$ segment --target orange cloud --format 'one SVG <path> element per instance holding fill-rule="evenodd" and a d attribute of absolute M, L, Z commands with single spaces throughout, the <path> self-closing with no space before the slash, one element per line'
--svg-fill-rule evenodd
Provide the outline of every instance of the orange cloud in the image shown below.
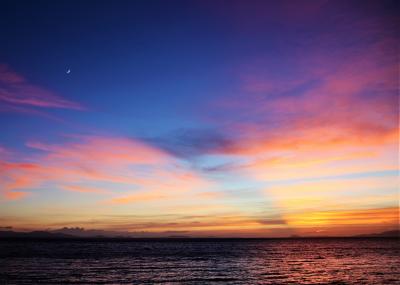
<path fill-rule="evenodd" d="M 91 187 L 82 186 L 74 185 L 66 185 L 68 186 L 63 186 L 62 188 L 68 191 L 83 193 L 101 193 L 105 194 L 110 192 L 108 191 L 103 189 Z"/>
<path fill-rule="evenodd" d="M 318 227 L 322 226 L 333 229 L 335 227 L 352 225 L 367 226 L 371 224 L 377 227 L 385 225 L 393 227 L 398 217 L 398 208 L 394 207 L 398 204 L 398 194 L 396 192 L 398 181 L 396 176 L 388 176 L 384 177 L 367 177 L 348 179 L 329 179 L 323 180 L 272 186 L 265 190 L 265 195 L 278 207 L 282 217 L 291 228 L 308 227 Z"/>
<path fill-rule="evenodd" d="M 372 206 L 382 204 L 393 204 L 397 194 L 390 193 L 375 193 L 380 190 L 395 189 L 398 182 L 395 176 L 389 177 L 367 177 L 348 179 L 328 179 L 317 181 L 304 182 L 293 183 L 285 185 L 277 185 L 268 187 L 265 191 L 266 195 L 280 206 L 282 211 L 286 212 L 319 209 L 336 209 L 341 207 L 341 209 L 352 208 L 362 205 L 365 206 L 367 205 Z M 342 197 L 346 197 L 345 201 Z"/>
<path fill-rule="evenodd" d="M 25 192 L 16 191 L 12 192 L 7 192 L 5 193 L 5 197 L 9 200 L 15 200 L 23 198 L 29 195 L 29 193 Z"/>
<path fill-rule="evenodd" d="M 3 192 L 9 192 L 20 189 L 31 189 L 42 185 L 46 183 L 52 183 L 60 187 L 65 186 L 69 187 L 70 183 L 105 181 L 116 183 L 125 183 L 134 185 L 143 183 L 145 175 L 139 175 L 138 170 L 132 169 L 136 166 L 150 166 L 165 165 L 168 161 L 168 156 L 157 149 L 147 146 L 140 141 L 118 138 L 90 137 L 84 137 L 77 142 L 61 145 L 47 145 L 35 143 L 30 143 L 27 145 L 40 149 L 44 153 L 28 158 L 33 162 L 17 162 L 1 161 L 0 164 L 1 173 L 0 178 L 0 183 Z"/>
<path fill-rule="evenodd" d="M 296 214 L 287 215 L 286 217 L 289 221 L 290 225 L 298 227 L 320 226 L 331 227 L 347 225 L 363 225 L 386 224 L 393 227 L 398 225 L 399 221 L 399 207 L 392 207 L 390 208 L 383 208 L 360 210 L 336 211 L 318 211 Z"/>
<path fill-rule="evenodd" d="M 285 222 L 281 220 L 271 219 L 260 220 L 259 218 L 250 216 L 230 215 L 224 215 L 218 214 L 216 215 L 207 215 L 188 217 L 174 216 L 140 217 L 131 217 L 128 219 L 121 219 L 105 220 L 99 221 L 99 228 L 114 230 L 145 231 L 149 232 L 170 231 L 193 231 L 197 232 L 208 231 L 244 230 L 284 228 L 286 227 Z M 86 226 L 84 222 L 81 226 Z"/>
<path fill-rule="evenodd" d="M 85 183 L 99 183 L 103 182 L 114 183 L 114 187 L 122 186 L 134 188 L 147 192 L 142 198 L 147 195 L 154 196 L 153 192 L 162 193 L 172 192 L 176 189 L 192 189 L 196 186 L 205 185 L 202 178 L 196 174 L 186 170 L 172 157 L 160 150 L 133 139 L 88 136 L 80 137 L 78 141 L 61 145 L 49 145 L 38 143 L 28 143 L 29 147 L 39 149 L 42 153 L 28 158 L 33 162 L 19 162 L 0 161 L 0 168 L 2 172 L 0 176 L 0 184 L 5 197 L 24 197 L 11 194 L 20 189 L 29 190 L 46 185 L 53 185 L 70 191 L 100 193 L 100 189 L 88 187 Z"/>
<path fill-rule="evenodd" d="M 149 192 L 151 193 L 137 193 L 130 195 L 122 197 L 113 198 L 110 202 L 116 204 L 122 204 L 135 202 L 139 202 L 154 201 L 154 200 L 158 201 L 170 197 L 170 194 L 166 193 L 167 194 L 157 193 L 159 192 L 155 193 Z"/>

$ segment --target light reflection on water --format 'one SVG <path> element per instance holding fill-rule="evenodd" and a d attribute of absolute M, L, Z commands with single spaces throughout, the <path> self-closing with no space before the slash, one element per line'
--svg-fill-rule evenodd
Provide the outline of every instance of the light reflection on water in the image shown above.
<path fill-rule="evenodd" d="M 392 239 L 298 239 L 294 240 L 275 240 L 163 241 L 113 242 L 0 242 L 0 284 L 57 284 L 61 283 L 136 284 L 273 284 L 400 284 L 400 250 L 398 240 Z"/>

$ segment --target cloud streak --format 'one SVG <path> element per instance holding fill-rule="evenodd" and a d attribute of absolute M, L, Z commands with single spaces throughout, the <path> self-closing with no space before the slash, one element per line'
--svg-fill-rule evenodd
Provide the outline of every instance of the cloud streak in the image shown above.
<path fill-rule="evenodd" d="M 292 47 L 291 51 L 283 61 L 277 62 L 274 58 L 259 55 L 257 59 L 244 63 L 238 67 L 237 75 L 238 83 L 232 95 L 224 96 L 208 105 L 210 109 L 204 119 L 217 125 L 221 133 L 230 135 L 230 143 L 213 150 L 221 155 L 242 157 L 245 162 L 229 165 L 229 170 L 243 173 L 262 181 L 306 178 L 373 171 L 396 170 L 398 163 L 397 147 L 398 141 L 398 63 L 397 40 L 393 28 L 389 24 L 381 25 L 381 19 L 372 17 L 368 20 L 355 20 L 351 23 L 340 23 L 325 34 L 306 40 L 301 48 Z M 354 39 L 350 44 L 347 36 L 340 37 L 337 29 L 345 31 Z"/>
<path fill-rule="evenodd" d="M 4 64 L 0 64 L 0 104 L 2 104 L 10 107 L 9 110 L 24 110 L 19 107 L 48 108 L 57 108 L 77 110 L 84 110 L 85 108 L 80 104 L 63 98 L 57 95 L 52 92 L 28 82 L 25 78 L 11 70 Z"/>
<path fill-rule="evenodd" d="M 35 189 L 52 187 L 75 193 L 107 194 L 111 197 L 101 203 L 112 204 L 121 204 L 151 202 L 158 203 L 165 200 L 177 201 L 182 203 L 192 195 L 197 197 L 197 202 L 206 201 L 216 197 L 205 191 L 213 185 L 198 174 L 187 168 L 172 156 L 137 139 L 91 136 L 79 136 L 73 138 L 73 141 L 62 144 L 47 144 L 36 142 L 28 142 L 27 146 L 37 151 L 26 159 L 30 162 L 19 162 L 3 160 L 0 163 L 0 183 L 4 199 L 20 199 L 25 197 Z"/>

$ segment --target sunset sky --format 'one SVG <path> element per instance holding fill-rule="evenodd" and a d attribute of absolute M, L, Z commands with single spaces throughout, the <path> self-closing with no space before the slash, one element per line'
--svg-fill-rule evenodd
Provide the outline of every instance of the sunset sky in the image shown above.
<path fill-rule="evenodd" d="M 398 144 L 399 140 L 398 90 L 399 70 L 399 3 L 395 1 L 231 1 L 211 0 L 167 1 L 0 1 L 0 227 L 12 227 L 16 230 L 58 229 L 64 227 L 79 227 L 112 231 L 147 232 L 159 235 L 276 237 L 281 236 L 351 235 L 386 231 L 398 228 L 399 216 Z"/>

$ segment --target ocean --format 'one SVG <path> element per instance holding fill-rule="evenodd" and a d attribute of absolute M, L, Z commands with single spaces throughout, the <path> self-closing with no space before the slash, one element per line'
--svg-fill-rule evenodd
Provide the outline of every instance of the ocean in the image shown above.
<path fill-rule="evenodd" d="M 400 284 L 400 253 L 399 240 L 392 238 L 324 238 L 319 239 L 170 239 L 152 240 L 108 241 L 102 240 L 80 241 L 0 241 L 0 284 Z"/>

